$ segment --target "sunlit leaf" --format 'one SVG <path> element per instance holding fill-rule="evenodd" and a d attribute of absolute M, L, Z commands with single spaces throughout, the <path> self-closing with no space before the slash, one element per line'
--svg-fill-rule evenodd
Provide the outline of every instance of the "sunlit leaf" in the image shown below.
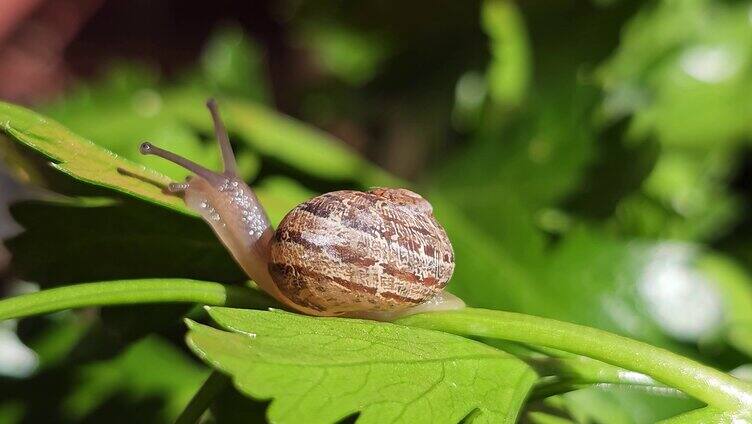
<path fill-rule="evenodd" d="M 358 422 L 456 423 L 473 412 L 474 422 L 514 422 L 524 399 L 534 380 L 534 373 L 518 359 L 482 344 L 447 334 L 375 322 L 334 318 L 313 318 L 287 313 L 211 308 L 210 313 L 219 324 L 232 331 L 223 331 L 191 322 L 188 338 L 189 346 L 208 363 L 231 376 L 237 388 L 256 399 L 273 399 L 267 414 L 272 422 L 330 423 L 359 412 Z"/>
<path fill-rule="evenodd" d="M 13 139 L 44 155 L 52 161 L 50 166 L 79 180 L 112 189 L 186 214 L 187 210 L 179 198 L 165 194 L 161 188 L 171 181 L 164 175 L 120 157 L 109 151 L 96 145 L 90 141 L 78 136 L 59 124 L 29 110 L 6 103 L 0 103 L 0 129 Z"/>

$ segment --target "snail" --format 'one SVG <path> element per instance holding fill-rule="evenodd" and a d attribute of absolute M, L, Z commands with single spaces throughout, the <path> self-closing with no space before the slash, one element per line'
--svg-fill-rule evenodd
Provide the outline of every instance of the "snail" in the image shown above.
<path fill-rule="evenodd" d="M 188 169 L 194 174 L 181 183 L 170 183 L 166 189 L 173 194 L 182 194 L 185 203 L 208 223 L 239 265 L 258 287 L 289 308 L 302 313 L 319 316 L 341 316 L 389 320 L 412 313 L 463 308 L 464 302 L 443 290 L 454 271 L 453 249 L 445 231 L 434 217 L 430 203 L 414 192 L 400 188 L 376 188 L 365 192 L 345 190 L 326 193 L 298 205 L 285 216 L 276 231 L 253 190 L 237 175 L 234 154 L 215 100 L 208 100 L 207 106 L 211 114 L 224 168 L 220 174 L 147 142 L 141 143 L 140 152 L 146 155 L 155 155 Z"/>

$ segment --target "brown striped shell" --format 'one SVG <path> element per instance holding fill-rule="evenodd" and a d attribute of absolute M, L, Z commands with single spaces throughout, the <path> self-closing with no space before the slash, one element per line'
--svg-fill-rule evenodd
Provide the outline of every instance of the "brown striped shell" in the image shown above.
<path fill-rule="evenodd" d="M 405 189 L 378 188 L 367 192 L 351 191 L 337 191 L 324 194 L 299 205 L 283 219 L 271 242 L 269 271 L 279 289 L 293 302 L 329 315 L 376 311 L 385 312 L 396 312 L 421 303 L 441 292 L 451 276 L 454 268 L 453 250 L 445 231 L 433 216 L 430 204 L 417 194 Z"/>

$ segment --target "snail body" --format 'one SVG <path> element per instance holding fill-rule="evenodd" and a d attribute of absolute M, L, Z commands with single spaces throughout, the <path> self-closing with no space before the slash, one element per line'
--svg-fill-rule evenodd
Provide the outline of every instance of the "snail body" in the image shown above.
<path fill-rule="evenodd" d="M 412 313 L 461 308 L 465 303 L 443 290 L 454 270 L 454 257 L 451 244 L 444 230 L 434 217 L 430 203 L 414 192 L 399 188 L 378 188 L 365 192 L 346 190 L 322 194 L 297 206 L 285 216 L 275 232 L 254 191 L 237 176 L 234 155 L 215 103 L 210 100 L 207 104 L 212 114 L 225 168 L 221 173 L 210 171 L 186 159 L 147 143 L 141 145 L 141 153 L 157 155 L 189 169 L 194 175 L 182 183 L 172 183 L 167 187 L 172 193 L 182 192 L 187 206 L 198 212 L 211 227 L 249 277 L 263 290 L 288 307 L 308 315 L 358 317 L 387 320 Z"/>

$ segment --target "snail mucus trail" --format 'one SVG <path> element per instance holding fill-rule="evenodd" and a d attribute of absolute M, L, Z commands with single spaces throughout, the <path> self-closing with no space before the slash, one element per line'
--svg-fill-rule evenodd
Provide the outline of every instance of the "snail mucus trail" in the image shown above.
<path fill-rule="evenodd" d="M 213 172 L 194 162 L 144 141 L 140 147 L 141 154 L 158 156 L 181 166 L 195 174 L 182 182 L 167 185 L 170 192 L 182 195 L 187 206 L 198 213 L 211 227 L 239 265 L 260 288 L 289 308 L 309 315 L 326 316 L 343 316 L 387 320 L 414 313 L 463 308 L 464 302 L 444 290 L 454 268 L 454 255 L 447 234 L 433 216 L 431 205 L 418 194 L 399 188 L 378 188 L 365 192 L 346 190 L 326 193 L 301 204 L 288 213 L 275 232 L 265 211 L 254 192 L 237 174 L 237 165 L 227 133 L 214 100 L 208 100 L 207 105 L 211 113 L 224 167 L 223 172 Z"/>

